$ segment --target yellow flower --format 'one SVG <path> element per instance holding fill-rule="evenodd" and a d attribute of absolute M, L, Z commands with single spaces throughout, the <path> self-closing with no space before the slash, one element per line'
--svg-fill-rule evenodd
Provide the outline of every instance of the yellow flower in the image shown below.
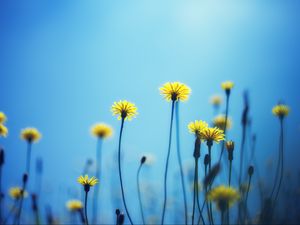
<path fill-rule="evenodd" d="M 41 133 L 35 128 L 26 128 L 21 131 L 21 137 L 22 139 L 27 141 L 30 142 L 35 142 L 39 141 L 39 140 L 41 137 Z"/>
<path fill-rule="evenodd" d="M 197 136 L 201 134 L 201 132 L 203 129 L 208 127 L 208 124 L 205 122 L 201 120 L 195 120 L 194 122 L 190 122 L 188 125 L 189 132 L 194 134 L 197 135 Z"/>
<path fill-rule="evenodd" d="M 215 117 L 213 121 L 213 125 L 216 127 L 217 127 L 222 130 L 224 130 L 225 128 L 225 124 L 226 122 L 226 130 L 227 130 L 231 129 L 232 125 L 232 122 L 230 118 L 228 116 L 227 119 L 227 124 L 226 121 L 226 116 L 224 115 L 219 115 Z"/>
<path fill-rule="evenodd" d="M 218 143 L 223 140 L 225 140 L 225 138 L 224 131 L 216 127 L 212 128 L 208 127 L 202 130 L 200 135 L 202 140 L 204 140 L 211 143 L 214 141 L 214 142 Z"/>
<path fill-rule="evenodd" d="M 160 92 L 164 97 L 167 101 L 184 101 L 188 100 L 191 90 L 188 86 L 182 83 L 178 82 L 167 82 L 160 88 Z"/>
<path fill-rule="evenodd" d="M 0 124 L 0 136 L 5 137 L 7 137 L 8 133 L 8 131 L 7 127 L 2 124 Z"/>
<path fill-rule="evenodd" d="M 69 211 L 73 212 L 81 210 L 83 207 L 83 205 L 81 201 L 79 200 L 69 200 L 68 202 L 67 200 L 66 206 Z"/>
<path fill-rule="evenodd" d="M 94 177 L 89 178 L 88 175 L 84 175 L 86 176 L 80 176 L 77 181 L 84 186 L 91 186 L 89 187 L 96 185 L 98 183 L 98 179 L 93 176 Z"/>
<path fill-rule="evenodd" d="M 281 104 L 277 104 L 279 105 L 274 106 L 272 110 L 272 113 L 276 116 L 280 118 L 284 118 L 285 117 L 289 114 L 290 110 L 290 109 L 287 105 Z"/>
<path fill-rule="evenodd" d="M 114 103 L 111 108 L 111 110 L 113 114 L 118 116 L 118 120 L 124 119 L 125 120 L 130 120 L 135 117 L 138 113 L 137 112 L 137 107 L 132 103 L 125 100 L 121 100 L 118 102 L 114 102 Z"/>
<path fill-rule="evenodd" d="M 210 98 L 210 102 L 213 106 L 217 106 L 221 105 L 222 101 L 222 97 L 218 95 L 215 95 Z"/>
<path fill-rule="evenodd" d="M 99 124 L 95 124 L 91 129 L 91 134 L 95 136 L 95 137 L 102 138 L 102 139 L 111 137 L 113 133 L 113 131 L 112 127 L 106 124 L 102 123 L 97 123 Z"/>
<path fill-rule="evenodd" d="M 224 211 L 229 207 L 233 206 L 240 198 L 240 196 L 239 192 L 235 189 L 231 187 L 226 187 L 228 186 L 221 185 L 211 190 L 207 195 L 207 199 L 208 201 L 212 201 L 216 203 L 218 209 L 222 211 Z"/>
<path fill-rule="evenodd" d="M 11 187 L 9 190 L 9 194 L 11 198 L 16 199 L 16 200 L 21 198 L 22 197 L 22 193 L 24 198 L 28 196 L 28 193 L 26 191 L 24 192 L 23 193 L 22 188 L 18 187 Z"/>
<path fill-rule="evenodd" d="M 231 81 L 226 81 L 221 84 L 222 89 L 226 91 L 230 91 L 234 86 L 234 83 Z"/>
<path fill-rule="evenodd" d="M 0 112 L 0 123 L 5 123 L 7 119 L 6 115 L 2 112 Z"/>

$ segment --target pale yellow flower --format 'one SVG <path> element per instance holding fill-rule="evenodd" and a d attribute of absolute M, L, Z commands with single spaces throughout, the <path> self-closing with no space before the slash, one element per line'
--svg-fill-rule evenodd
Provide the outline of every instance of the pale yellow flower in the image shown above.
<path fill-rule="evenodd" d="M 39 140 L 41 137 L 41 133 L 35 128 L 26 128 L 21 131 L 21 137 L 22 139 L 27 141 L 30 142 L 35 142 L 39 141 Z"/>
<path fill-rule="evenodd" d="M 102 123 L 99 123 L 92 126 L 91 130 L 91 134 L 96 137 L 104 139 L 107 138 L 111 137 L 113 133 L 113 128 L 110 126 L 106 124 Z"/>

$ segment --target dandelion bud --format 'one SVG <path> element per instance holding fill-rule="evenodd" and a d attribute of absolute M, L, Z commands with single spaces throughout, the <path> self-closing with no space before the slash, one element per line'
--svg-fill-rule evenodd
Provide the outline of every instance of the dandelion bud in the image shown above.
<path fill-rule="evenodd" d="M 204 165 L 207 166 L 209 164 L 210 160 L 210 158 L 208 154 L 206 154 L 204 158 Z"/>
<path fill-rule="evenodd" d="M 200 156 L 200 145 L 201 147 L 200 143 L 200 139 L 197 137 L 195 141 L 194 154 L 192 155 L 196 158 L 199 158 Z"/>
<path fill-rule="evenodd" d="M 24 184 L 27 183 L 28 179 L 28 175 L 29 174 L 25 173 L 23 175 L 23 182 Z"/>
<path fill-rule="evenodd" d="M 228 160 L 231 161 L 233 160 L 233 154 L 234 146 L 234 142 L 232 141 L 227 141 L 226 144 L 226 148 L 228 152 Z"/>
<path fill-rule="evenodd" d="M 5 161 L 5 156 L 4 151 L 1 147 L 0 152 L 0 166 L 2 166 L 3 165 Z"/>
<path fill-rule="evenodd" d="M 115 212 L 118 217 L 120 214 L 120 210 L 118 209 L 117 208 Z"/>
<path fill-rule="evenodd" d="M 37 198 L 36 194 L 32 194 L 31 196 L 32 202 L 32 209 L 33 211 L 37 211 L 38 207 L 37 206 Z"/>
<path fill-rule="evenodd" d="M 143 156 L 141 159 L 141 164 L 144 164 L 146 161 L 146 156 Z"/>
<path fill-rule="evenodd" d="M 253 166 L 249 166 L 248 171 L 248 175 L 251 176 L 253 175 L 254 171 L 254 167 Z"/>

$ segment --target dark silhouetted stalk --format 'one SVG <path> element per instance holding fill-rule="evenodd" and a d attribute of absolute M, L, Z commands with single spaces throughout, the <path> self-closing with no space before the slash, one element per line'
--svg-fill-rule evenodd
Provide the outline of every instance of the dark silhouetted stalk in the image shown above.
<path fill-rule="evenodd" d="M 84 209 L 85 213 L 85 223 L 86 225 L 90 224 L 88 222 L 87 207 L 88 195 L 89 189 L 90 191 L 90 187 L 89 185 L 85 185 L 84 187 L 85 193 L 85 205 Z"/>
<path fill-rule="evenodd" d="M 246 189 L 246 194 L 244 206 L 245 208 L 245 213 L 243 214 L 247 215 L 247 206 L 248 196 L 250 188 L 252 177 L 252 176 L 254 172 L 254 168 L 253 166 L 249 166 L 248 171 L 248 177 L 249 175 L 247 190 Z"/>
<path fill-rule="evenodd" d="M 209 162 L 209 174 L 211 171 L 211 161 L 212 159 L 211 154 L 211 150 L 213 143 L 212 141 L 207 141 L 208 150 L 209 158 L 210 159 Z M 212 204 L 213 203 L 209 202 L 210 214 L 211 219 L 211 223 L 214 224 L 212 212 Z M 209 192 L 211 189 L 211 183 L 209 186 Z"/>
<path fill-rule="evenodd" d="M 145 225 L 145 221 L 143 208 L 141 196 L 140 185 L 140 173 L 142 166 L 145 162 L 147 157 L 143 156 L 137 172 L 136 181 L 138 193 L 138 197 L 140 209 L 141 214 L 143 223 L 143 225 Z"/>
<path fill-rule="evenodd" d="M 206 199 L 206 198 L 208 191 L 208 185 L 205 185 L 205 199 L 204 203 L 206 206 L 207 210 L 207 214 L 209 222 L 210 225 L 212 224 L 210 212 L 209 204 Z M 208 154 L 206 154 L 204 159 L 205 171 L 205 177 L 207 177 L 208 173 L 208 165 L 210 164 L 211 158 L 210 160 L 210 155 Z"/>
<path fill-rule="evenodd" d="M 224 225 L 225 224 L 224 220 L 225 222 L 225 214 L 224 210 L 221 210 L 221 214 L 220 212 L 221 216 L 221 225 Z"/>
<path fill-rule="evenodd" d="M 182 191 L 184 203 L 185 221 L 185 225 L 189 224 L 188 223 L 188 216 L 186 195 L 186 191 L 184 179 L 183 169 L 182 164 L 182 160 L 180 150 L 180 137 L 179 120 L 179 104 L 177 101 L 175 106 L 176 118 L 176 131 L 177 149 L 177 155 L 180 172 L 181 180 Z"/>
<path fill-rule="evenodd" d="M 280 152 L 281 156 L 280 158 L 281 160 L 280 177 L 277 191 L 274 199 L 273 208 L 277 207 L 276 206 L 277 201 L 281 187 L 283 177 L 284 167 L 284 137 L 283 122 L 283 118 L 280 118 Z"/>
<path fill-rule="evenodd" d="M 2 222 L 3 222 L 3 225 L 5 225 L 13 213 L 14 212 L 18 209 L 17 208 L 19 202 L 17 198 L 14 202 L 13 206 L 12 207 L 8 213 L 7 215 Z M 16 222 L 16 217 L 15 220 Z"/>
<path fill-rule="evenodd" d="M 124 124 L 125 117 L 124 119 L 122 116 L 121 125 L 119 138 L 118 155 L 118 166 L 119 176 L 121 188 L 122 198 L 125 209 L 129 220 L 131 224 L 132 225 L 133 225 L 133 223 L 130 216 L 129 211 L 128 211 L 126 202 L 125 197 L 123 185 L 122 175 L 121 164 L 121 146 L 122 136 Z"/>
<path fill-rule="evenodd" d="M 103 139 L 99 138 L 97 140 L 96 158 L 96 175 L 95 175 L 100 181 L 101 179 L 101 174 L 102 156 L 102 140 Z M 94 192 L 93 205 L 93 220 L 92 218 L 93 224 L 97 224 L 97 215 L 99 218 L 98 207 L 98 199 L 99 195 L 100 185 L 96 185 L 95 188 Z"/>
<path fill-rule="evenodd" d="M 85 218 L 84 213 L 82 209 L 78 210 L 78 211 L 82 225 L 83 223 L 83 225 L 87 222 L 85 222 Z"/>
<path fill-rule="evenodd" d="M 32 202 L 32 208 L 35 218 L 35 223 L 38 225 L 40 224 L 39 209 L 38 210 L 37 196 L 36 194 L 32 194 L 31 196 Z"/>
<path fill-rule="evenodd" d="M 225 119 L 224 134 L 226 138 L 227 127 L 227 123 L 229 110 L 229 104 L 230 94 L 230 90 L 228 91 L 226 91 L 226 106 L 225 115 Z M 223 142 L 222 140 L 222 144 L 221 151 L 218 163 L 220 163 L 222 158 L 223 153 L 225 148 L 225 139 Z"/>
<path fill-rule="evenodd" d="M 24 196 L 26 188 L 26 187 L 28 180 L 28 174 L 25 173 L 23 176 L 22 182 L 22 186 L 20 202 L 19 209 L 17 213 L 16 220 L 16 224 L 19 225 L 20 223 L 20 221 L 22 213 L 23 204 Z"/>
<path fill-rule="evenodd" d="M 168 149 L 166 162 L 165 166 L 164 179 L 164 195 L 163 208 L 161 222 L 162 225 L 164 224 L 165 214 L 166 205 L 167 199 L 167 179 L 168 169 L 170 154 L 171 147 L 172 135 L 173 120 L 174 112 L 175 101 L 173 99 L 172 103 L 171 116 L 170 124 L 169 137 Z"/>
<path fill-rule="evenodd" d="M 2 186 L 2 174 L 3 166 L 5 161 L 5 157 L 4 150 L 0 147 L 1 148 L 0 151 L 0 223 L 1 223 L 3 219 L 2 216 L 3 218 L 2 213 L 2 203 L 3 199 Z"/>

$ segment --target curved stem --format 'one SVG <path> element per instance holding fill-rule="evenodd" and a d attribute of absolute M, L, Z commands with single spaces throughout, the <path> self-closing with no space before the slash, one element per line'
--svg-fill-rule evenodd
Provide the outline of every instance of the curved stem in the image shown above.
<path fill-rule="evenodd" d="M 125 209 L 126 212 L 129 220 L 132 225 L 133 225 L 133 223 L 130 216 L 129 211 L 128 211 L 126 202 L 125 197 L 123 185 L 122 175 L 121 166 L 121 145 L 122 135 L 124 123 L 124 118 L 122 118 L 120 132 L 119 139 L 118 156 L 118 167 L 120 183 L 121 186 L 122 198 Z"/>
<path fill-rule="evenodd" d="M 140 183 L 140 172 L 143 164 L 141 163 L 138 169 L 136 179 L 137 186 L 138 192 L 138 197 L 140 209 L 141 214 L 142 218 L 143 225 L 145 225 L 145 221 L 144 216 L 143 207 L 141 198 Z"/>
<path fill-rule="evenodd" d="M 170 126 L 169 135 L 169 139 L 168 150 L 166 163 L 165 167 L 164 180 L 164 195 L 163 210 L 162 214 L 161 223 L 162 225 L 164 224 L 165 212 L 167 197 L 167 178 L 168 168 L 170 153 L 172 137 L 172 127 L 173 123 L 174 107 L 175 102 L 173 100 L 172 102 L 171 117 Z"/>
<path fill-rule="evenodd" d="M 192 225 L 194 225 L 195 208 L 196 200 L 196 193 L 197 187 L 195 186 L 199 185 L 197 183 L 197 176 L 196 178 L 197 174 L 196 176 L 197 172 L 198 160 L 199 159 L 195 158 L 195 165 L 194 178 L 193 193 L 193 203 L 192 218 Z"/>
<path fill-rule="evenodd" d="M 188 223 L 188 218 L 186 194 L 186 190 L 185 186 L 183 170 L 182 164 L 182 160 L 180 150 L 180 140 L 179 136 L 180 132 L 179 127 L 179 106 L 178 101 L 175 106 L 176 118 L 176 129 L 177 149 L 177 155 L 180 172 L 181 180 L 182 190 L 184 203 L 185 221 L 185 225 L 189 224 Z"/>
<path fill-rule="evenodd" d="M 100 138 L 99 137 L 97 141 L 96 158 L 96 178 L 100 180 L 101 179 L 101 175 L 102 155 L 102 139 Z M 93 220 L 92 218 L 93 224 L 96 224 L 97 222 L 97 216 L 99 216 L 97 212 L 98 210 L 98 199 L 100 187 L 100 185 L 96 185 L 95 188 L 94 192 L 93 205 Z"/>
<path fill-rule="evenodd" d="M 87 203 L 88 191 L 86 191 L 85 194 L 85 210 L 84 208 L 85 212 L 85 224 L 87 225 L 90 223 L 88 223 L 87 208 Z"/>
<path fill-rule="evenodd" d="M 201 218 L 203 225 L 205 225 L 205 223 L 202 212 L 202 209 L 200 209 L 199 193 L 198 177 L 198 159 L 195 159 L 195 179 L 194 183 L 195 181 L 194 187 L 196 194 L 197 206 L 199 213 L 199 221 Z M 195 188 L 196 186 L 196 190 Z"/>

